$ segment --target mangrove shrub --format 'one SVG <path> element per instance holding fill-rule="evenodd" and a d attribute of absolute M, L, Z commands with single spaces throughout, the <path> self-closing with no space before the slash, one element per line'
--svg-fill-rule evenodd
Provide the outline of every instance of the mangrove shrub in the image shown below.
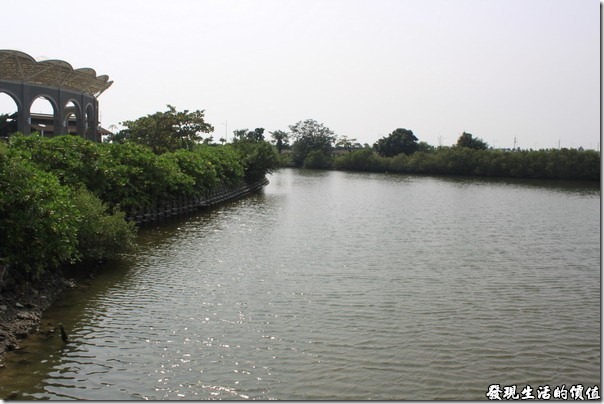
<path fill-rule="evenodd" d="M 29 136 L 13 135 L 7 144 L 0 142 L 0 253 L 0 263 L 10 269 L 9 277 L 16 279 L 21 276 L 36 277 L 46 270 L 65 264 L 89 260 L 104 260 L 114 256 L 133 244 L 136 225 L 125 220 L 125 215 L 156 207 L 183 197 L 203 197 L 218 186 L 237 186 L 246 181 L 259 180 L 276 165 L 276 151 L 265 141 L 241 141 L 236 145 L 216 146 L 196 145 L 190 150 L 179 149 L 157 155 L 150 147 L 128 141 L 121 144 L 97 143 L 69 135 L 45 138 L 35 134 Z"/>
<path fill-rule="evenodd" d="M 566 149 L 559 149 L 516 151 L 474 149 L 465 147 L 442 147 L 431 151 L 418 151 L 411 155 L 402 153 L 392 157 L 383 157 L 372 151 L 366 150 L 358 150 L 336 158 L 334 165 L 336 169 L 355 171 L 393 172 L 443 175 L 530 178 L 600 181 L 600 153 L 592 150 Z"/>
<path fill-rule="evenodd" d="M 0 257 L 10 269 L 9 274 L 12 278 L 35 277 L 39 275 L 47 268 L 57 268 L 61 263 L 74 262 L 78 256 L 77 245 L 78 216 L 74 214 L 74 209 L 69 188 L 61 185 L 57 177 L 34 166 L 29 162 L 19 157 L 10 158 L 0 150 L 0 241 Z"/>

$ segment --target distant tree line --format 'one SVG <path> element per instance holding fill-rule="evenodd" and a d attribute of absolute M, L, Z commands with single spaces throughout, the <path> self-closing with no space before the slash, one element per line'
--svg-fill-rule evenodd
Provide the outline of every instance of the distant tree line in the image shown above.
<path fill-rule="evenodd" d="M 372 146 L 359 144 L 345 136 L 337 137 L 331 129 L 309 118 L 290 126 L 290 132 L 277 131 L 280 137 L 294 140 L 290 150 L 290 164 L 297 167 L 359 171 L 388 172 L 448 175 L 584 180 L 600 181 L 600 155 L 598 151 L 577 149 L 511 150 L 493 149 L 483 140 L 465 132 L 460 135 L 455 145 L 450 147 L 435 147 L 420 141 L 411 130 L 399 128 L 375 142 Z M 282 165 L 288 165 L 287 161 L 281 158 Z"/>
<path fill-rule="evenodd" d="M 333 168 L 341 170 L 383 172 L 414 173 L 422 174 L 475 176 L 581 180 L 600 181 L 600 154 L 596 151 L 571 149 L 561 149 L 509 151 L 488 149 L 483 150 L 455 147 L 442 147 L 429 152 L 417 152 L 411 155 L 401 154 L 391 157 L 384 157 L 370 149 L 358 150 L 346 155 L 340 156 L 334 159 Z"/>

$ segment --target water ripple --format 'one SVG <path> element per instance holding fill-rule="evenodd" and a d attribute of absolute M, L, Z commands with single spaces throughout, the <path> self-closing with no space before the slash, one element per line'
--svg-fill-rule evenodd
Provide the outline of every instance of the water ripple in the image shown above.
<path fill-rule="evenodd" d="M 140 253 L 113 274 L 81 308 L 70 328 L 70 343 L 43 364 L 47 367 L 41 390 L 29 394 L 36 398 L 137 399 L 254 399 L 327 400 L 482 399 L 490 383 L 526 385 L 599 384 L 600 376 L 599 194 L 497 182 L 360 174 L 282 171 L 274 177 L 264 193 L 173 225 L 141 233 Z"/>

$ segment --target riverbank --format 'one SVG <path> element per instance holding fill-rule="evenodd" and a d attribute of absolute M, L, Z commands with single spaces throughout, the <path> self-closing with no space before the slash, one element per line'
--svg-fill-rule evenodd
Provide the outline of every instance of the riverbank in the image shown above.
<path fill-rule="evenodd" d="M 41 317 L 43 312 L 54 303 L 62 291 L 74 285 L 73 281 L 67 280 L 62 271 L 47 271 L 38 281 L 17 285 L 9 290 L 4 290 L 0 297 L 0 368 L 4 366 L 3 361 L 4 353 L 20 349 L 20 343 L 31 334 L 39 331 Z"/>
<path fill-rule="evenodd" d="M 42 331 L 40 322 L 43 312 L 53 304 L 65 289 L 76 286 L 76 281 L 66 276 L 63 270 L 46 271 L 39 280 L 17 285 L 11 289 L 7 288 L 0 296 L 0 368 L 4 366 L 2 360 L 5 353 L 20 349 L 20 343 L 30 335 Z M 244 197 L 260 190 L 269 183 L 268 179 L 264 179 L 249 184 L 245 183 L 237 187 L 220 187 L 203 198 L 193 201 L 187 201 L 183 205 L 167 207 L 135 217 L 131 217 L 127 219 L 136 221 L 138 225 L 167 219 L 174 216 L 180 216 Z M 58 332 L 58 324 L 48 324 L 44 331 L 50 334 Z M 90 277 L 94 276 L 95 270 L 86 272 Z"/>

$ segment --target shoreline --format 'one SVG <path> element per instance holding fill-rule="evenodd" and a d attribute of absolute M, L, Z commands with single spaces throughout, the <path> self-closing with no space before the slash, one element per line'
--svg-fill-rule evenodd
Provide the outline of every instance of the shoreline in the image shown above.
<path fill-rule="evenodd" d="M 21 349 L 20 343 L 30 335 L 40 332 L 41 319 L 43 312 L 56 302 L 60 294 L 65 290 L 76 286 L 76 281 L 66 276 L 65 269 L 60 269 L 56 271 L 48 271 L 37 281 L 18 285 L 13 288 L 5 287 L 0 296 L 0 369 L 4 367 L 4 353 Z M 215 206 L 225 202 L 238 199 L 256 192 L 261 189 L 269 183 L 266 177 L 262 180 L 249 184 L 244 184 L 239 187 L 228 189 L 222 189 L 199 201 L 193 206 L 186 209 L 171 209 L 149 215 L 142 221 L 142 217 L 134 218 L 139 226 L 151 222 L 159 222 L 163 219 L 185 214 L 190 214 L 205 208 Z M 50 324 L 50 333 L 58 332 L 58 324 Z M 89 276 L 94 277 L 97 270 L 103 270 L 97 267 Z"/>
<path fill-rule="evenodd" d="M 58 296 L 66 289 L 73 286 L 74 282 L 67 279 L 62 270 L 49 273 L 36 282 L 31 282 L 18 286 L 16 290 L 4 290 L 0 296 L 0 368 L 4 368 L 4 353 L 19 350 L 21 347 L 20 343 L 30 335 L 39 332 L 42 313 L 57 301 Z"/>

